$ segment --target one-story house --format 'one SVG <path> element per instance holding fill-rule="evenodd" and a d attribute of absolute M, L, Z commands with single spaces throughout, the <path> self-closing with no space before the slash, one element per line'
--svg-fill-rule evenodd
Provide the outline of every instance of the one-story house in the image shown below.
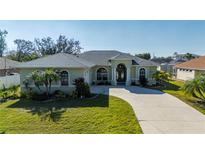
<path fill-rule="evenodd" d="M 198 76 L 202 74 L 205 74 L 205 56 L 201 56 L 201 57 L 193 59 L 189 61 L 175 65 L 175 67 L 177 71 L 177 73 L 176 78 L 182 80 L 189 80 L 193 79 Z"/>
<path fill-rule="evenodd" d="M 0 57 L 0 76 L 4 76 L 9 75 L 13 73 L 18 73 L 18 69 L 14 68 L 21 63 L 19 63 L 19 62 L 11 60 L 5 57 Z"/>
<path fill-rule="evenodd" d="M 179 64 L 183 62 L 185 62 L 185 60 L 173 60 L 168 63 L 161 63 L 160 66 L 160 70 L 163 71 L 164 71 L 170 74 L 174 77 L 176 77 L 176 70 L 174 66 L 177 64 Z"/>
<path fill-rule="evenodd" d="M 157 70 L 158 65 L 151 61 L 142 59 L 138 57 L 130 55 L 131 54 L 121 52 L 114 50 L 97 50 L 93 51 L 88 51 L 76 56 L 74 55 L 64 53 L 60 53 L 53 55 L 46 56 L 38 59 L 23 63 L 21 63 L 18 67 L 20 70 L 20 74 L 21 86 L 24 91 L 26 86 L 22 82 L 35 70 L 40 70 L 48 68 L 52 68 L 57 69 L 60 73 L 61 78 L 58 83 L 53 83 L 52 87 L 52 91 L 59 89 L 67 92 L 73 90 L 74 87 L 73 82 L 76 78 L 83 77 L 89 85 L 100 85 L 104 84 L 109 85 L 107 84 L 116 85 L 126 85 L 128 86 L 132 84 L 138 84 L 140 78 L 145 78 L 149 82 L 147 83 L 151 85 L 156 83 L 152 76 Z M 35 88 L 34 84 L 32 84 L 31 87 Z"/>

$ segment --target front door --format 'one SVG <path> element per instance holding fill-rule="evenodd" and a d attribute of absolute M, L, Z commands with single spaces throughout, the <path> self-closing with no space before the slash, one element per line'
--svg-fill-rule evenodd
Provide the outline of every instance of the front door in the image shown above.
<path fill-rule="evenodd" d="M 126 68 L 124 64 L 119 64 L 116 69 L 116 78 L 118 83 L 125 83 L 126 81 Z"/>

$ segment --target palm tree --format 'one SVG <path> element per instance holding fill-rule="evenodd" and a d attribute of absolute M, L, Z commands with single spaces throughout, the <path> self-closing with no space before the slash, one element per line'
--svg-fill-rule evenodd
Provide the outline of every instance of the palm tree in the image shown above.
<path fill-rule="evenodd" d="M 194 79 L 186 82 L 182 88 L 182 90 L 186 93 L 184 94 L 188 95 L 198 98 L 202 100 L 205 100 L 205 78 L 202 74 L 201 76 L 197 77 Z"/>
<path fill-rule="evenodd" d="M 46 95 L 49 96 L 51 91 L 52 82 L 55 82 L 53 81 L 57 82 L 59 79 L 59 74 L 55 71 L 52 69 L 47 69 L 43 71 L 36 71 L 32 72 L 32 76 L 31 77 L 34 82 L 35 86 L 41 91 L 40 86 L 43 85 L 45 86 L 46 90 Z"/>
<path fill-rule="evenodd" d="M 167 73 L 163 71 L 156 71 L 153 75 L 152 77 L 157 81 L 160 83 L 163 81 L 169 81 L 170 77 L 169 73 Z"/>

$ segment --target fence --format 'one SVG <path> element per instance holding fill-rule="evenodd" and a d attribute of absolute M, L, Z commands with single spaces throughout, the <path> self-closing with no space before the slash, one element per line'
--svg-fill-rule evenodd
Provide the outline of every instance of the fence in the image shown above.
<path fill-rule="evenodd" d="M 13 75 L 0 77 L 0 89 L 4 88 L 2 87 L 8 88 L 14 85 L 19 85 L 20 83 L 20 75 L 19 74 L 15 74 Z"/>

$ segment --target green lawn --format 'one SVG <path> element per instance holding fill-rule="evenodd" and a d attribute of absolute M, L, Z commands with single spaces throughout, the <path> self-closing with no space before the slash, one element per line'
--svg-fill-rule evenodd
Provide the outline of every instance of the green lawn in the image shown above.
<path fill-rule="evenodd" d="M 196 98 L 189 96 L 185 95 L 183 91 L 180 88 L 183 86 L 184 82 L 180 81 L 172 80 L 168 82 L 166 82 L 165 81 L 164 86 L 160 86 L 154 87 L 152 88 L 160 90 L 164 92 L 172 95 L 178 98 L 189 105 L 193 107 L 202 113 L 205 114 L 205 105 L 197 103 L 198 100 Z"/>
<path fill-rule="evenodd" d="M 4 103 L 0 104 L 0 133 L 17 134 L 15 133 L 38 134 L 53 134 L 72 133 L 77 134 L 81 133 L 86 134 L 102 134 L 106 133 L 111 134 L 131 134 L 142 133 L 142 131 L 131 107 L 128 103 L 121 99 L 112 96 L 108 97 L 109 96 L 100 95 L 95 98 L 91 99 L 81 100 L 58 100 L 47 102 L 38 102 L 24 99 L 20 100 L 11 100 Z"/>

